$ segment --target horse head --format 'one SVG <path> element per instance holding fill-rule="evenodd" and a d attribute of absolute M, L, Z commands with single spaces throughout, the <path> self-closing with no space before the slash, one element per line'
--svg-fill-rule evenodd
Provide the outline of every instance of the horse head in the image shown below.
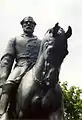
<path fill-rule="evenodd" d="M 67 40 L 72 34 L 72 30 L 70 26 L 69 25 L 68 29 L 66 33 L 63 28 L 59 26 L 59 23 L 56 23 L 54 27 L 48 30 L 44 36 L 41 47 L 40 54 L 43 54 L 44 64 L 44 73 L 43 71 L 44 75 L 42 76 L 45 76 L 45 80 L 47 78 L 52 80 L 54 78 L 57 83 L 58 79 L 58 78 L 61 65 L 64 59 L 68 53 L 68 47 Z M 44 80 L 44 77 L 43 78 Z"/>
<path fill-rule="evenodd" d="M 56 60 L 59 61 L 61 61 L 60 64 L 62 61 L 68 53 L 68 47 L 67 40 L 72 34 L 72 30 L 70 26 L 69 25 L 68 29 L 66 33 L 63 28 L 60 27 L 58 23 L 56 23 L 56 25 L 52 28 L 47 31 L 43 39 L 42 45 L 42 49 L 41 47 L 42 51 L 43 55 L 44 53 L 44 58 L 47 59 L 47 57 L 54 59 L 54 62 L 56 62 Z M 56 65 L 58 65 L 57 62 Z"/>

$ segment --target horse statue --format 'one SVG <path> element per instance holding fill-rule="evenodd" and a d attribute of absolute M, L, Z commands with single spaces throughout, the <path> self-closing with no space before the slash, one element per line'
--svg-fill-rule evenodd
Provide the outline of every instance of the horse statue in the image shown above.
<path fill-rule="evenodd" d="M 36 63 L 33 68 L 28 71 L 24 76 L 16 92 L 15 98 L 13 93 L 13 96 L 12 96 L 14 100 L 10 101 L 11 105 L 10 103 L 8 110 L 9 118 L 12 119 L 37 119 L 58 120 L 62 120 L 64 119 L 63 110 L 63 100 L 62 89 L 59 83 L 59 74 L 61 65 L 64 59 L 68 53 L 67 44 L 67 40 L 72 34 L 72 30 L 70 26 L 68 28 L 67 32 L 64 31 L 63 28 L 60 27 L 58 23 L 54 25 L 54 27 L 48 30 L 44 36 L 40 49 L 40 50 Z"/>

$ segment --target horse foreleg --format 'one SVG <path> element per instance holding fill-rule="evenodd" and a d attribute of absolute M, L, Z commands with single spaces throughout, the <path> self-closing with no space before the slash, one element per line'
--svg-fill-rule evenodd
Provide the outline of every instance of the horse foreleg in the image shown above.
<path fill-rule="evenodd" d="M 64 120 L 64 117 L 62 112 L 59 108 L 57 111 L 53 113 L 49 116 L 49 120 Z"/>
<path fill-rule="evenodd" d="M 65 120 L 64 117 L 64 105 L 62 100 L 62 105 L 61 106 L 57 111 L 50 114 L 49 119 L 50 120 Z"/>

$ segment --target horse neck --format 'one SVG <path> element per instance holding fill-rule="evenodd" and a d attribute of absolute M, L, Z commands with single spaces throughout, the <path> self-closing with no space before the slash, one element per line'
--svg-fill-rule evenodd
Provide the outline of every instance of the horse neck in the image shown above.
<path fill-rule="evenodd" d="M 42 73 L 44 69 L 44 59 L 43 54 L 40 54 L 38 57 L 37 61 L 34 67 L 35 71 L 35 77 L 39 80 L 41 80 Z"/>
<path fill-rule="evenodd" d="M 44 70 L 46 75 L 47 73 L 47 76 L 50 80 L 52 76 L 53 77 L 52 81 L 54 79 L 58 79 L 60 71 L 60 67 L 62 67 L 60 65 L 56 65 L 48 62 L 49 61 L 45 61 L 45 69 Z"/>
<path fill-rule="evenodd" d="M 43 73 L 44 71 L 46 75 L 47 72 L 47 78 L 49 75 L 49 79 L 51 79 L 51 75 L 53 74 L 54 75 L 52 79 L 52 81 L 56 84 L 58 82 L 59 78 L 60 69 L 61 65 L 57 66 L 53 65 L 50 64 L 49 70 L 48 68 L 47 70 L 45 63 L 48 62 L 44 60 L 44 58 L 43 54 L 40 54 L 40 55 L 37 60 L 36 64 L 34 68 L 35 72 L 35 78 L 41 81 L 42 80 L 44 79 Z"/>

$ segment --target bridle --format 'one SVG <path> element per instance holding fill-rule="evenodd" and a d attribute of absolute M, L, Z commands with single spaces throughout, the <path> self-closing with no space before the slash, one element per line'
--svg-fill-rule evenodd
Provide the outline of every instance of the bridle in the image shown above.
<path fill-rule="evenodd" d="M 57 77 L 59 75 L 59 71 L 60 71 L 60 65 L 56 67 L 56 66 L 54 66 L 54 70 L 55 72 L 54 73 L 56 77 L 55 78 L 52 78 L 53 80 L 52 81 L 50 77 L 46 77 L 46 70 L 44 69 L 42 73 L 42 77 L 40 81 L 37 77 L 35 76 L 34 80 L 35 80 L 35 82 L 39 87 L 43 89 L 49 89 L 49 88 L 53 88 L 56 85 L 56 83 L 54 83 L 55 82 L 54 79 L 59 79 Z M 55 25 L 56 26 L 48 30 L 46 33 L 49 33 L 50 34 L 52 33 L 53 36 L 52 37 L 54 37 L 55 40 L 56 36 L 60 36 L 60 34 L 62 34 L 65 33 L 64 30 L 60 26 L 58 26 L 58 23 Z M 59 30 L 62 29 L 61 31 L 62 33 L 59 33 Z M 52 44 L 52 47 L 55 43 Z M 57 75 L 56 72 L 58 72 Z M 50 69 L 47 70 L 49 71 Z M 45 77 L 43 77 L 45 75 Z M 58 82 L 58 80 L 57 81 Z M 57 33 L 58 32 L 58 33 Z M 48 41 L 48 40 L 47 41 Z M 44 44 L 45 44 L 45 43 Z M 52 56 L 53 57 L 53 56 Z M 51 63 L 50 63 L 51 64 Z M 45 68 L 45 67 L 44 67 Z"/>

